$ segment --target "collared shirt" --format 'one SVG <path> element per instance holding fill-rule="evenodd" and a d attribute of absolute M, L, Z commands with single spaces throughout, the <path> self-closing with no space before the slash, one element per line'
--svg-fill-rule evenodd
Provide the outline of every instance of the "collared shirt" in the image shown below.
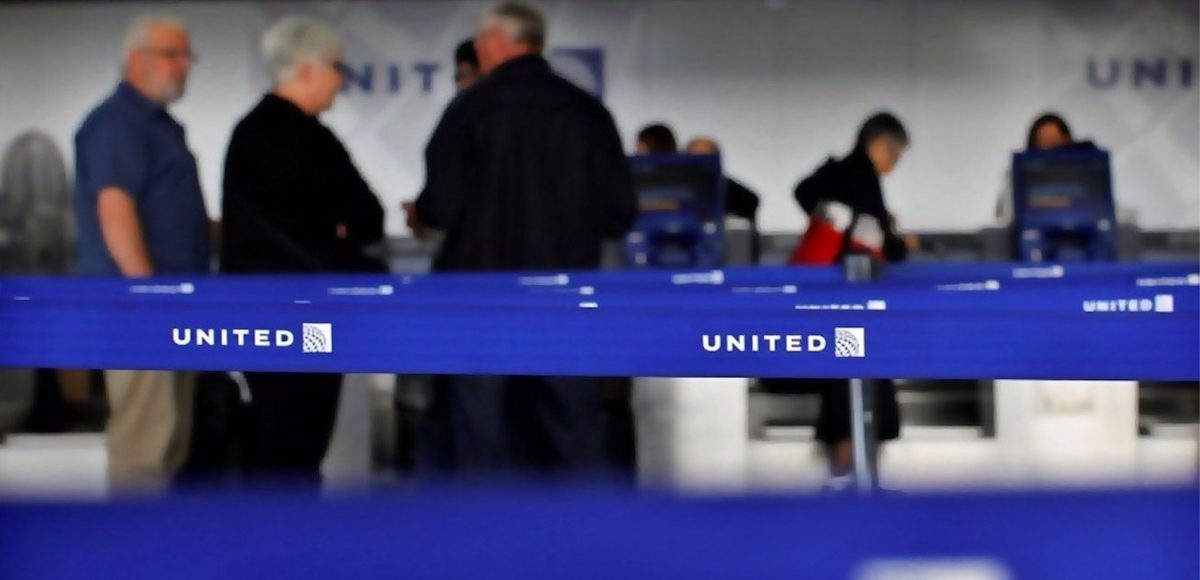
<path fill-rule="evenodd" d="M 105 244 L 99 224 L 97 205 L 99 191 L 107 187 L 119 187 L 133 198 L 153 272 L 158 274 L 207 273 L 210 267 L 211 247 L 209 224 L 200 186 L 196 161 L 186 144 L 184 128 L 170 116 L 164 107 L 151 101 L 127 83 L 123 82 L 89 114 L 75 135 L 75 207 L 78 231 L 79 272 L 86 275 L 119 276 L 120 272 Z"/>

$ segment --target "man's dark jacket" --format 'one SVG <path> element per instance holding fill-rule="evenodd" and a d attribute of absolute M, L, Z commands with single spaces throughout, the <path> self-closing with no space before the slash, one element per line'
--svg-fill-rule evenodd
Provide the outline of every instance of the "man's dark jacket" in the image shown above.
<path fill-rule="evenodd" d="M 528 54 L 499 66 L 480 82 L 460 94 L 448 107 L 426 149 L 427 183 L 416 204 L 419 218 L 425 224 L 444 231 L 447 236 L 434 263 L 434 270 L 590 269 L 600 266 L 602 239 L 622 235 L 632 223 L 637 206 L 630 171 L 615 124 L 606 108 L 594 97 L 553 72 L 544 57 Z"/>

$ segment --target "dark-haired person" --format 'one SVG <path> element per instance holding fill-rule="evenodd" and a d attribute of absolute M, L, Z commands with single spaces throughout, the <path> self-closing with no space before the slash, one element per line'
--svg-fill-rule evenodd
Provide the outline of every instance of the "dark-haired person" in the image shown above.
<path fill-rule="evenodd" d="M 1069 126 L 1063 118 L 1057 113 L 1047 112 L 1036 118 L 1029 128 L 1026 140 L 1025 151 L 1043 151 L 1078 146 L 1092 146 L 1091 142 L 1076 143 Z M 1011 171 L 1005 173 L 1004 183 L 996 207 L 996 217 L 999 222 L 1006 224 L 1012 222 L 1013 204 L 1013 194 L 1011 188 Z"/>
<path fill-rule="evenodd" d="M 1063 118 L 1056 113 L 1047 113 L 1038 117 L 1031 126 L 1027 138 L 1026 150 L 1049 150 L 1068 146 L 1074 143 L 1071 130 Z"/>
<path fill-rule="evenodd" d="M 678 153 L 677 139 L 671 128 L 664 124 L 656 123 L 644 127 L 638 132 L 635 147 L 636 153 L 640 155 L 666 155 Z M 726 214 L 741 217 L 751 222 L 753 228 L 756 222 L 756 214 L 759 204 L 759 196 L 740 183 L 726 176 L 725 180 L 726 188 Z M 686 153 L 694 155 L 720 155 L 720 147 L 714 138 L 701 136 L 692 139 L 687 143 Z"/>
<path fill-rule="evenodd" d="M 454 78 L 456 91 L 460 93 L 475 84 L 482 76 L 478 54 L 476 50 L 473 38 L 467 38 L 456 47 L 454 58 Z M 414 237 L 428 239 L 436 236 L 420 220 L 415 208 L 415 201 L 405 201 L 400 205 L 405 214 L 406 225 L 410 230 Z"/>
<path fill-rule="evenodd" d="M 678 152 L 678 146 L 675 134 L 670 127 L 660 122 L 643 127 L 637 134 L 635 145 L 635 152 L 640 155 L 659 154 L 674 154 Z"/>
<path fill-rule="evenodd" d="M 480 65 L 473 38 L 468 38 L 459 44 L 455 52 L 455 71 L 454 78 L 457 91 L 462 91 L 473 85 L 481 77 Z"/>
<path fill-rule="evenodd" d="M 434 396 L 428 377 L 400 375 L 396 383 L 397 445 L 398 467 L 408 470 L 416 467 L 418 453 L 424 453 L 424 461 L 446 467 L 450 466 L 449 436 L 446 425 L 435 425 L 436 419 L 426 413 L 430 401 Z M 462 93 L 481 79 L 482 73 L 473 38 L 467 38 L 457 46 L 454 55 L 454 80 L 457 93 Z M 401 203 L 407 225 L 414 238 L 422 239 L 435 248 L 441 235 L 421 222 L 415 207 L 415 199 Z M 419 450 L 420 445 L 427 447 L 424 451 Z M 425 441 L 421 443 L 422 429 Z"/>
<path fill-rule="evenodd" d="M 909 146 L 909 135 L 902 123 L 892 114 L 884 112 L 869 117 L 859 130 L 851 153 L 840 159 L 831 158 L 797 185 L 794 191 L 795 198 L 810 220 L 809 229 L 793 258 L 792 263 L 824 264 L 837 263 L 851 252 L 865 252 L 890 262 L 904 261 L 912 241 L 907 241 L 895 231 L 893 219 L 884 198 L 880 179 L 892 172 Z M 816 436 L 826 449 L 830 463 L 831 487 L 840 488 L 850 485 L 852 464 L 850 393 L 846 379 L 817 379 L 803 382 L 805 387 L 820 389 L 821 404 Z M 882 442 L 899 436 L 899 414 L 894 386 L 889 380 L 876 381 L 874 423 L 877 439 Z M 816 236 L 817 228 L 827 228 L 831 235 Z"/>

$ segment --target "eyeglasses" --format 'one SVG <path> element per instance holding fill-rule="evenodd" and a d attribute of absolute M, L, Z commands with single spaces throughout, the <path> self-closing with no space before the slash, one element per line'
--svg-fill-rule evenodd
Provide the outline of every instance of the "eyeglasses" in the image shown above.
<path fill-rule="evenodd" d="M 185 60 L 194 65 L 198 59 L 194 53 L 187 49 L 160 48 L 144 47 L 141 50 L 146 53 L 170 60 Z"/>

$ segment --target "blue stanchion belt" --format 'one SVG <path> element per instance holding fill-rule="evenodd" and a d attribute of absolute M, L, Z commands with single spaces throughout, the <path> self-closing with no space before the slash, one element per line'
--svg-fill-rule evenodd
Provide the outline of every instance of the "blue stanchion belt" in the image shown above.
<path fill-rule="evenodd" d="M 0 366 L 553 375 L 1200 380 L 1200 267 L 1192 264 L 1044 266 L 981 265 L 961 266 L 908 265 L 887 268 L 883 281 L 848 286 L 835 268 L 738 269 L 691 272 L 604 272 L 401 276 L 241 277 L 169 278 L 133 281 L 112 279 L 0 279 Z"/>
<path fill-rule="evenodd" d="M 0 505 L 0 573 L 6 580 L 108 577 L 137 578 L 359 578 L 396 577 L 561 579 L 566 578 L 957 578 L 1008 579 L 1118 578 L 1195 579 L 1198 572 L 1197 494 L 1195 488 L 1165 491 L 887 496 L 870 499 L 784 498 L 669 499 L 614 493 L 545 491 L 378 495 L 329 502 L 283 494 L 251 494 L 157 502 L 102 504 Z"/>
<path fill-rule="evenodd" d="M 135 281 L 91 279 L 0 279 L 0 366 L 618 375 L 1104 379 L 1200 379 L 1200 277 L 1195 264 L 1027 267 L 1000 266 L 892 266 L 880 282 L 847 286 L 836 269 L 795 269 L 492 275 L 176 278 Z M 118 570 L 135 577 L 236 577 L 254 575 L 325 577 L 396 576 L 571 578 L 653 577 L 872 578 L 924 571 L 987 578 L 1141 577 L 1194 578 L 1197 572 L 1196 488 L 1166 491 L 888 496 L 860 499 L 748 498 L 689 501 L 587 491 L 371 496 L 328 503 L 282 493 L 95 505 L 0 503 L 0 576 L 7 578 L 71 578 Z"/>

